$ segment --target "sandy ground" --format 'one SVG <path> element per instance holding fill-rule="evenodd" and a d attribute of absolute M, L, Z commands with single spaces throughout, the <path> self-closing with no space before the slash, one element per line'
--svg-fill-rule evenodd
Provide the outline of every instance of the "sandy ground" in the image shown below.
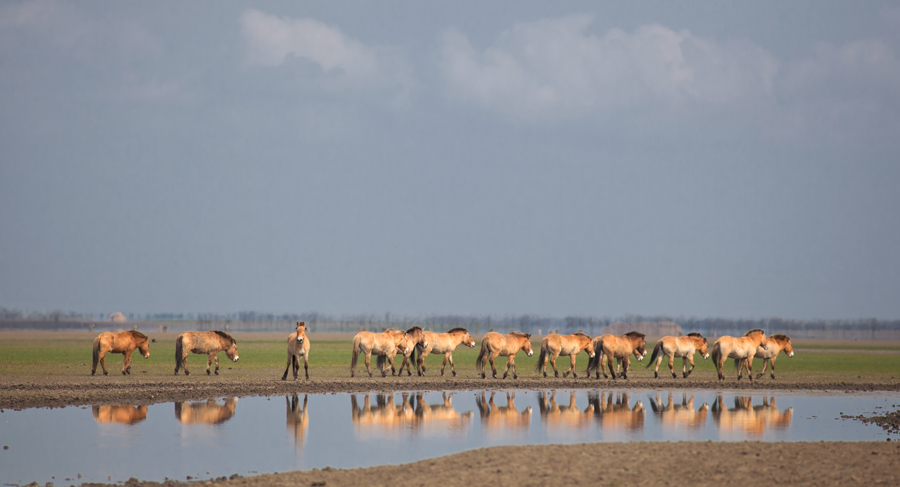
<path fill-rule="evenodd" d="M 745 443 L 678 442 L 501 447 L 482 449 L 409 464 L 344 470 L 327 469 L 195 482 L 191 485 L 243 486 L 284 485 L 334 486 L 349 485 L 543 485 L 591 484 L 602 485 L 646 484 L 731 485 L 751 483 L 825 485 L 872 483 L 890 485 L 900 485 L 900 442 Z M 281 381 L 269 371 L 246 372 L 239 378 L 226 374 L 208 377 L 204 374 L 170 377 L 63 375 L 6 375 L 0 378 L 0 409 L 100 404 L 147 404 L 228 396 L 281 395 L 297 393 L 360 392 L 429 390 L 634 388 L 649 389 L 892 391 L 900 391 L 900 381 L 858 382 L 798 380 L 719 382 L 712 377 L 683 380 L 638 378 L 616 381 L 529 378 L 498 380 L 463 377 L 332 377 L 302 381 Z M 125 485 L 185 485 L 174 480 L 163 484 L 133 480 Z M 847 341 L 827 345 L 884 345 L 877 342 Z M 3 332 L 4 339 L 21 338 L 25 332 Z M 346 335 L 319 335 L 316 339 L 347 339 Z M 271 339 L 272 334 L 260 334 L 259 339 Z"/>

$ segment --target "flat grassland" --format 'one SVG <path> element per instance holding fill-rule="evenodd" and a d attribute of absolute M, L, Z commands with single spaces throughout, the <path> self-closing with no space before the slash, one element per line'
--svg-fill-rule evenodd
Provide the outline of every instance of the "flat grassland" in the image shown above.
<path fill-rule="evenodd" d="M 421 390 L 638 388 L 645 389 L 688 389 L 900 391 L 900 342 L 841 340 L 794 340 L 795 357 L 778 356 L 775 381 L 768 374 L 755 381 L 737 381 L 734 366 L 726 364 L 727 381 L 719 382 L 712 363 L 695 356 L 696 369 L 688 379 L 680 378 L 681 359 L 674 361 L 678 379 L 672 379 L 664 359 L 658 380 L 644 362 L 633 361 L 628 380 L 588 379 L 584 376 L 587 355 L 578 356 L 578 379 L 543 378 L 535 369 L 540 340 L 534 339 L 535 356 L 517 355 L 518 379 L 490 379 L 481 379 L 474 365 L 479 348 L 459 347 L 453 355 L 458 376 L 451 376 L 449 363 L 444 377 L 440 376 L 442 356 L 427 357 L 427 375 L 380 376 L 372 363 L 374 377 L 369 378 L 361 359 L 354 379 L 349 377 L 352 335 L 311 333 L 310 380 L 293 380 L 281 381 L 286 365 L 286 340 L 288 333 L 234 333 L 241 360 L 234 364 L 220 352 L 220 375 L 207 376 L 205 355 L 192 355 L 187 359 L 191 376 L 174 375 L 175 333 L 146 333 L 153 341 L 149 360 L 134 353 L 131 376 L 122 376 L 122 354 L 107 355 L 108 376 L 91 376 L 91 346 L 97 332 L 1 331 L 0 336 L 0 409 L 98 404 L 144 404 L 227 396 L 338 392 Z M 700 443 L 686 442 L 504 447 L 482 449 L 406 465 L 332 471 L 295 472 L 208 482 L 204 485 L 357 485 L 363 482 L 373 485 L 536 485 L 586 483 L 608 485 L 631 483 L 669 484 L 677 482 L 702 485 L 736 484 L 752 478 L 759 482 L 830 485 L 869 482 L 896 485 L 900 479 L 900 446 L 896 443 Z M 569 367 L 568 357 L 557 362 L 561 372 Z M 762 370 L 762 360 L 754 360 L 754 374 Z M 496 361 L 501 376 L 507 359 Z M 126 485 L 158 485 L 134 481 Z M 649 352 L 655 339 L 647 340 Z M 568 468 L 557 468 L 562 460 Z"/>

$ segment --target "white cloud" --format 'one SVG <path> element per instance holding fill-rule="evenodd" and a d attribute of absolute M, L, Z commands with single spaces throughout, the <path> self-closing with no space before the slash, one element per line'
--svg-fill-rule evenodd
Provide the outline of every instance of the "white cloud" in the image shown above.
<path fill-rule="evenodd" d="M 500 35 L 494 45 L 482 50 L 475 49 L 463 34 L 451 29 L 443 35 L 441 67 L 451 94 L 458 98 L 505 112 L 512 117 L 533 119 L 546 117 L 569 118 L 620 108 L 640 106 L 675 107 L 687 104 L 723 104 L 766 95 L 771 92 L 778 65 L 775 59 L 762 49 L 747 42 L 717 42 L 697 37 L 687 31 L 677 31 L 655 24 L 640 26 L 632 34 L 615 28 L 602 36 L 588 33 L 593 18 L 587 14 L 517 25 Z"/>
<path fill-rule="evenodd" d="M 241 32 L 246 48 L 246 61 L 249 67 L 272 67 L 284 65 L 293 57 L 312 63 L 325 75 L 352 84 L 357 87 L 361 85 L 379 87 L 399 85 L 405 89 L 410 83 L 409 69 L 404 61 L 388 49 L 370 47 L 344 34 L 340 29 L 309 18 L 281 18 L 251 8 L 243 13 L 240 20 Z"/>

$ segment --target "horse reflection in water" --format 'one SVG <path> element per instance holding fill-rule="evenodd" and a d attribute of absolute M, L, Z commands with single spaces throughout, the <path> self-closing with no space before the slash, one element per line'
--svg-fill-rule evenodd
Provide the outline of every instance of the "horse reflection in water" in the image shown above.
<path fill-rule="evenodd" d="M 234 416 L 238 398 L 233 397 L 225 400 L 224 404 L 218 404 L 216 400 L 209 400 L 205 402 L 175 402 L 175 416 L 178 421 L 185 424 L 218 424 L 226 422 Z"/>
<path fill-rule="evenodd" d="M 705 402 L 701 405 L 699 409 L 694 409 L 694 397 L 691 393 L 688 399 L 687 393 L 682 393 L 682 397 L 681 404 L 676 404 L 673 397 L 673 393 L 669 392 L 668 397 L 667 404 L 664 404 L 657 392 L 655 400 L 651 397 L 650 402 L 652 411 L 658 416 L 660 423 L 663 429 L 676 429 L 684 427 L 690 430 L 694 430 L 702 428 L 706 423 L 709 409 L 709 405 Z"/>
<path fill-rule="evenodd" d="M 394 394 L 376 394 L 376 405 L 372 405 L 368 394 L 363 395 L 363 403 L 360 407 L 356 394 L 351 394 L 351 418 L 357 433 L 367 434 L 371 433 L 378 438 L 386 433 L 390 435 L 397 435 L 410 425 L 415 414 L 413 405 L 409 401 L 409 393 L 402 393 L 400 405 L 395 404 Z"/>
<path fill-rule="evenodd" d="M 148 407 L 145 405 L 140 406 L 120 405 L 94 405 L 92 409 L 93 416 L 98 423 L 120 423 L 132 425 L 145 420 L 147 416 Z"/>
<path fill-rule="evenodd" d="M 427 437 L 463 433 L 468 427 L 474 414 L 473 412 L 460 413 L 452 406 L 452 394 L 442 393 L 442 403 L 430 404 L 426 402 L 421 392 L 412 397 L 406 393 L 402 393 L 400 404 L 395 403 L 394 394 L 376 394 L 376 405 L 371 405 L 370 395 L 364 395 L 361 407 L 356 394 L 351 394 L 351 406 L 352 420 L 358 433 L 380 436 L 384 435 L 423 434 Z"/>
<path fill-rule="evenodd" d="M 751 397 L 735 396 L 734 401 L 734 408 L 729 409 L 725 406 L 723 398 L 720 394 L 711 409 L 713 417 L 721 433 L 732 432 L 743 432 L 755 437 L 763 435 L 768 429 L 777 430 L 787 429 L 790 425 L 792 418 L 792 408 L 788 408 L 783 411 L 778 410 L 774 396 L 770 399 L 764 396 L 761 405 L 753 406 Z"/>
<path fill-rule="evenodd" d="M 515 405 L 515 393 L 506 392 L 507 403 L 505 407 L 500 407 L 496 405 L 494 401 L 495 393 L 491 392 L 489 400 L 486 400 L 484 391 L 482 391 L 480 399 L 476 399 L 476 404 L 479 410 L 481 419 L 482 427 L 486 432 L 499 432 L 499 430 L 506 432 L 527 431 L 531 422 L 531 417 L 532 409 L 530 405 L 520 412 Z"/>
<path fill-rule="evenodd" d="M 576 395 L 575 391 L 571 391 L 569 395 L 569 404 L 564 406 L 557 405 L 555 391 L 548 398 L 546 394 L 542 392 L 538 393 L 539 410 L 542 422 L 547 426 L 550 431 L 556 431 L 560 429 L 564 429 L 578 431 L 588 427 L 593 419 L 595 404 L 589 403 L 586 409 L 582 411 L 577 407 L 575 399 Z"/>
<path fill-rule="evenodd" d="M 306 433 L 308 429 L 309 418 L 307 405 L 309 397 L 305 394 L 301 405 L 298 395 L 294 393 L 293 397 L 285 396 L 286 400 L 286 425 L 288 434 L 294 440 L 295 448 L 299 450 L 303 447 L 305 440 Z"/>
<path fill-rule="evenodd" d="M 633 431 L 642 430 L 644 426 L 645 414 L 642 401 L 638 400 L 630 407 L 630 396 L 627 392 L 615 394 L 611 392 L 602 394 L 588 393 L 588 400 L 593 409 L 594 416 L 599 423 L 601 428 L 607 430 L 628 430 Z"/>

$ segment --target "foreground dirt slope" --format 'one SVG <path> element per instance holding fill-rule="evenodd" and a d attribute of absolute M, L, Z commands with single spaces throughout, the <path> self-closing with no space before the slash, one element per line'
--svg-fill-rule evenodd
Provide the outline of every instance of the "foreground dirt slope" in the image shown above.
<path fill-rule="evenodd" d="M 499 447 L 480 449 L 404 465 L 344 470 L 328 469 L 191 483 L 171 481 L 165 483 L 129 481 L 128 486 L 193 485 L 237 486 L 417 486 L 481 486 L 620 485 L 900 485 L 900 442 L 870 443 L 724 443 L 669 442 L 661 443 L 596 444 Z M 107 484 L 83 484 L 93 486 Z"/>

